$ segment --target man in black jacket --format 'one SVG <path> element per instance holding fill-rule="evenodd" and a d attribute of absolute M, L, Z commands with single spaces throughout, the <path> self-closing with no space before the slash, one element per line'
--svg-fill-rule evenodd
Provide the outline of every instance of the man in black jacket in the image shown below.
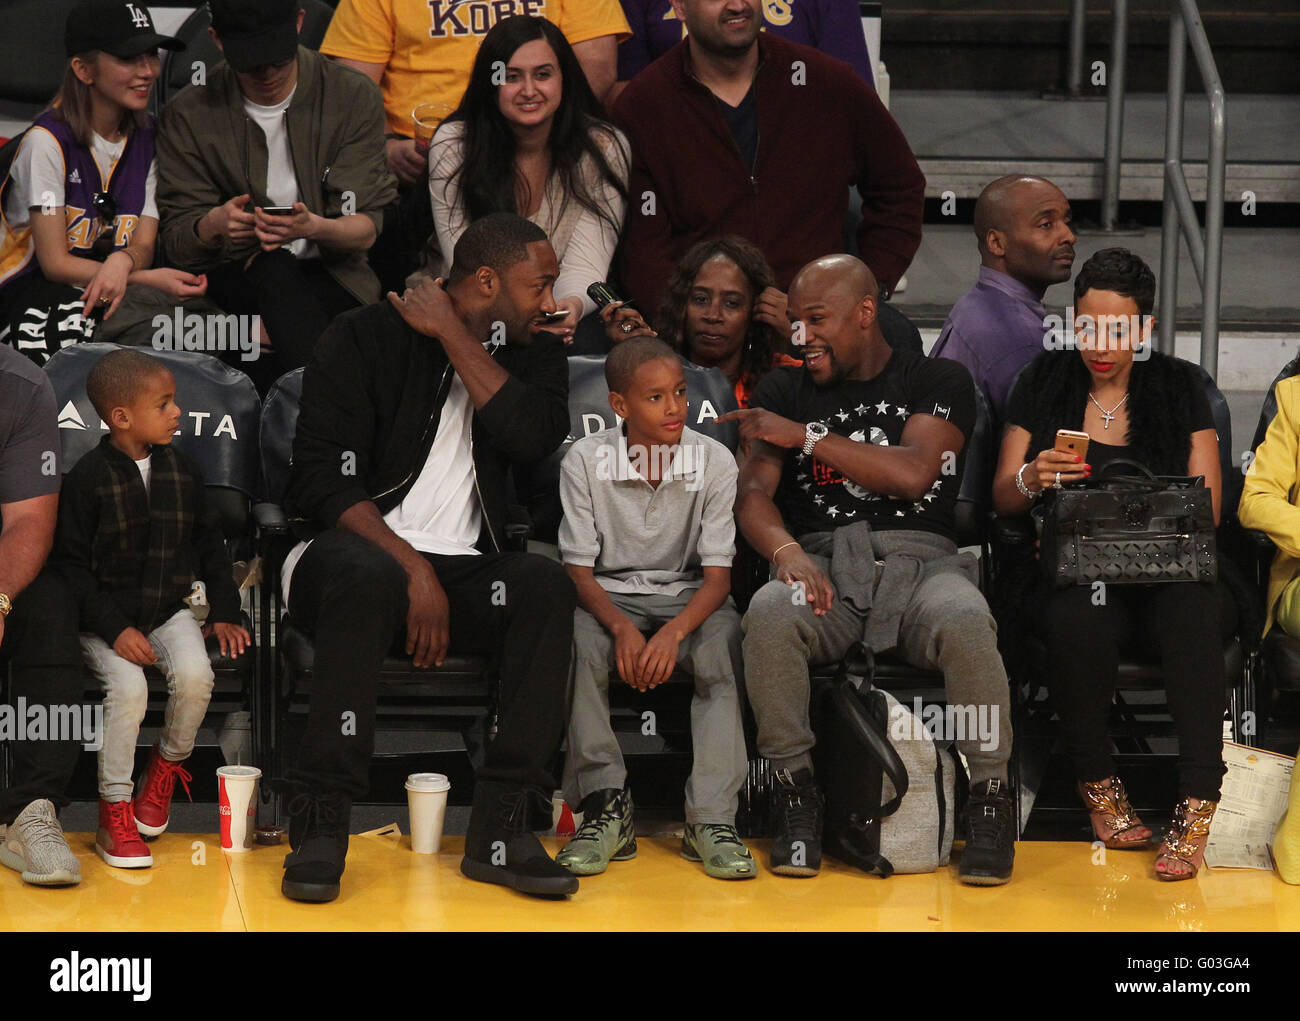
<path fill-rule="evenodd" d="M 543 230 L 514 214 L 493 214 L 474 223 L 459 240 L 447 284 L 429 280 L 399 297 L 346 314 L 326 331 L 305 374 L 286 507 L 302 542 L 285 561 L 285 595 L 293 620 L 315 636 L 315 678 L 308 726 L 289 778 L 303 789 L 290 803 L 290 845 L 282 891 L 293 899 L 322 901 L 336 898 L 344 865 L 351 799 L 367 791 L 367 764 L 373 752 L 376 686 L 381 663 L 400 629 L 417 668 L 441 664 L 448 650 L 493 654 L 500 671 L 499 730 L 478 776 L 461 869 L 466 876 L 541 895 L 573 893 L 578 881 L 553 862 L 527 827 L 529 799 L 549 800 L 555 784 L 549 769 L 564 730 L 575 590 L 560 564 L 535 555 L 503 552 L 507 466 L 541 459 L 558 447 L 568 432 L 568 369 L 559 340 L 539 331 L 538 318 L 555 307 L 552 289 L 559 265 Z"/>

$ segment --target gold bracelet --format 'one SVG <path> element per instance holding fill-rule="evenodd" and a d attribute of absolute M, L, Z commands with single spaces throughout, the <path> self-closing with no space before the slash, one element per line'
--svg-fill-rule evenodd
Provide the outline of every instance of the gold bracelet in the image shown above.
<path fill-rule="evenodd" d="M 778 547 L 774 550 L 769 559 L 775 564 L 776 558 L 780 551 L 790 546 L 796 546 L 801 545 L 796 541 L 791 541 Z"/>

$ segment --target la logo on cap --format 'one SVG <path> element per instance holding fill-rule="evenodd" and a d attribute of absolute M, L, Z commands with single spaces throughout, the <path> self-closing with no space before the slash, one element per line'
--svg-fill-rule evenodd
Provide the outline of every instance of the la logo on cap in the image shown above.
<path fill-rule="evenodd" d="M 132 24 L 138 28 L 152 28 L 147 11 L 138 7 L 133 3 L 128 2 L 124 5 L 127 9 L 132 19 Z"/>

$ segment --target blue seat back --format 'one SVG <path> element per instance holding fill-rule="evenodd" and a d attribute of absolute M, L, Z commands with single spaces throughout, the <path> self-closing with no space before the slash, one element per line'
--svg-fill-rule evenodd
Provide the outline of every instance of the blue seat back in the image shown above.
<path fill-rule="evenodd" d="M 231 499 L 217 498 L 227 536 L 241 534 L 247 522 L 248 505 L 258 491 L 258 442 L 260 403 L 253 382 L 243 373 L 212 356 L 196 352 L 148 350 L 149 354 L 165 364 L 176 380 L 176 400 L 182 411 L 181 425 L 173 442 L 197 466 L 208 486 L 230 491 L 238 496 Z M 86 381 L 95 362 L 120 346 L 107 343 L 81 343 L 61 349 L 44 366 L 56 395 L 63 465 L 65 473 L 107 433 L 107 425 L 102 422 L 86 394 Z"/>

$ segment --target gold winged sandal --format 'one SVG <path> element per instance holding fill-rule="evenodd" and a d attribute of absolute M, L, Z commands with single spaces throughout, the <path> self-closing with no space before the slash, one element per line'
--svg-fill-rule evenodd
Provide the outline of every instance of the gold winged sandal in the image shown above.
<path fill-rule="evenodd" d="M 1101 781 L 1079 783 L 1078 790 L 1089 812 L 1094 835 L 1109 849 L 1126 850 L 1144 849 L 1149 846 L 1152 836 L 1151 830 L 1142 823 L 1129 802 L 1123 782 L 1116 775 Z M 1145 836 L 1133 836 L 1123 840 L 1124 835 L 1145 830 Z M 1103 829 L 1109 832 L 1109 836 L 1103 836 Z"/>
<path fill-rule="evenodd" d="M 1198 807 L 1192 809 L 1189 798 L 1184 798 L 1175 808 L 1171 827 L 1160 847 L 1156 860 L 1156 873 L 1159 879 L 1166 881 L 1177 881 L 1191 879 L 1196 876 L 1202 863 L 1212 821 L 1219 802 L 1202 801 Z M 1166 866 L 1176 860 L 1189 868 L 1187 872 L 1170 872 L 1159 870 L 1162 864 Z"/>

